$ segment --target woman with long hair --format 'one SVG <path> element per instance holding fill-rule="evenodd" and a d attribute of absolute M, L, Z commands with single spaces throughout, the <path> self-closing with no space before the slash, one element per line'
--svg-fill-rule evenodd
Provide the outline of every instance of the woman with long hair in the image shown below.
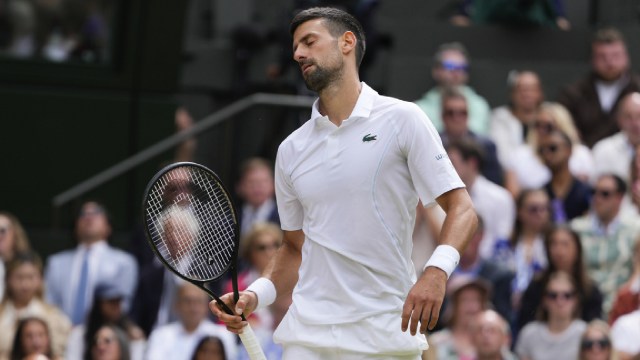
<path fill-rule="evenodd" d="M 527 136 L 526 143 L 512 150 L 509 158 L 503 166 L 507 169 L 506 186 L 515 197 L 522 189 L 531 189 L 540 188 L 546 184 L 551 178 L 550 170 L 544 165 L 538 154 L 538 148 L 540 139 L 555 131 L 559 131 L 567 135 L 571 142 L 572 153 L 569 162 L 571 174 L 581 181 L 586 182 L 592 177 L 594 170 L 593 158 L 590 150 L 581 142 L 579 134 L 567 109 L 557 103 L 545 103 L 540 106 L 535 120 L 531 124 Z"/>
<path fill-rule="evenodd" d="M 133 360 L 139 360 L 143 359 L 146 342 L 143 331 L 125 314 L 122 308 L 122 301 L 126 293 L 116 284 L 101 284 L 97 286 L 92 306 L 85 324 L 76 326 L 73 330 L 69 338 L 68 350 L 66 356 L 68 360 L 82 359 L 86 360 L 90 360 L 93 353 L 93 345 L 99 330 L 106 325 L 120 329 L 127 337 L 127 349 L 130 353 L 126 355 Z"/>
<path fill-rule="evenodd" d="M 11 352 L 9 360 L 23 360 L 29 356 L 38 355 L 43 355 L 52 360 L 56 360 L 60 358 L 53 353 L 51 339 L 47 324 L 43 319 L 36 317 L 24 317 L 17 324 Z"/>
<path fill-rule="evenodd" d="M 16 253 L 26 252 L 31 250 L 31 246 L 26 232 L 22 225 L 16 216 L 6 211 L 0 211 L 0 260 L 3 260 L 5 263 L 11 260 Z"/>
<path fill-rule="evenodd" d="M 521 360 L 577 359 L 581 336 L 586 327 L 586 323 L 578 318 L 580 311 L 580 301 L 577 291 L 577 282 L 568 272 L 558 271 L 550 274 L 543 286 L 543 299 L 538 310 L 538 316 L 539 320 L 531 322 L 522 329 L 517 339 L 515 350 Z"/>
<path fill-rule="evenodd" d="M 39 256 L 32 252 L 21 252 L 15 254 L 7 264 L 5 277 L 7 289 L 0 305 L 0 358 L 6 357 L 10 350 L 16 325 L 20 319 L 27 317 L 37 317 L 46 322 L 50 332 L 53 353 L 60 356 L 64 353 L 68 336 L 71 330 L 71 323 L 67 316 L 58 308 L 45 302 L 43 298 L 43 267 Z"/>
<path fill-rule="evenodd" d="M 88 359 L 93 360 L 131 360 L 129 346 L 128 337 L 124 331 L 117 326 L 106 324 L 98 328 L 92 340 L 90 348 L 90 354 Z"/>
<path fill-rule="evenodd" d="M 542 271 L 547 267 L 547 258 L 544 243 L 544 236 L 550 225 L 550 219 L 549 198 L 545 191 L 538 189 L 528 189 L 521 192 L 516 199 L 516 206 L 517 212 L 512 235 L 508 243 L 496 255 L 495 259 L 504 263 L 515 275 L 512 287 L 512 299 L 513 307 L 516 311 L 519 307 L 521 294 L 525 291 L 533 277 Z"/>
<path fill-rule="evenodd" d="M 576 293 L 582 306 L 579 318 L 585 321 L 601 318 L 603 296 L 595 283 L 588 274 L 584 262 L 583 253 L 579 235 L 567 226 L 554 226 L 547 234 L 545 238 L 545 249 L 548 260 L 548 267 L 535 278 L 531 282 L 523 295 L 520 310 L 517 317 L 517 327 L 521 328 L 534 319 L 538 308 L 543 299 L 544 291 L 544 285 L 552 274 L 558 271 L 570 273 L 575 280 Z"/>

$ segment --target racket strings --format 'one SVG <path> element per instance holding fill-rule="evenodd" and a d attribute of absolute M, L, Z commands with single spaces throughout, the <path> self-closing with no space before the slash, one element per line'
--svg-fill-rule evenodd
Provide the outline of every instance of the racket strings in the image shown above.
<path fill-rule="evenodd" d="M 184 276 L 199 281 L 215 279 L 225 272 L 231 261 L 236 247 L 236 222 L 229 198 L 219 182 L 206 172 L 197 168 L 177 167 L 160 177 L 150 191 L 147 200 L 147 220 L 151 239 L 158 252 L 171 267 Z"/>

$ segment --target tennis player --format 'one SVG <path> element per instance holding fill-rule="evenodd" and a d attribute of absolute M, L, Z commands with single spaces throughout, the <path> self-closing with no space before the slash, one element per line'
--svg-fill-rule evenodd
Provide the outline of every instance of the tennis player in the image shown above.
<path fill-rule="evenodd" d="M 313 105 L 311 119 L 289 136 L 279 147 L 275 166 L 276 196 L 285 240 L 264 275 L 242 292 L 235 308 L 237 313 L 247 313 L 270 305 L 279 296 L 293 295 L 293 303 L 273 335 L 275 342 L 283 345 L 283 359 L 418 359 L 427 345 L 424 333 L 435 326 L 445 292 L 445 286 L 477 224 L 477 218 L 469 196 L 446 154 L 436 130 L 421 110 L 414 104 L 383 96 L 359 80 L 358 69 L 365 51 L 365 39 L 361 25 L 349 14 L 333 8 L 312 8 L 301 12 L 292 19 L 293 53 L 308 88 L 319 93 L 319 98 Z M 419 198 L 425 204 L 438 203 L 446 213 L 439 243 L 418 280 L 411 260 L 412 232 Z M 210 308 L 231 332 L 242 332 L 242 317 L 224 314 L 212 301 Z M 232 307 L 232 294 L 226 294 L 220 299 Z"/>

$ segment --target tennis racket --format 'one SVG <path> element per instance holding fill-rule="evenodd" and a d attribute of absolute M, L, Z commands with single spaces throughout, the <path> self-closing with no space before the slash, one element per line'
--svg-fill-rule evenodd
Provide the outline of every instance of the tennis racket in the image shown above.
<path fill-rule="evenodd" d="M 230 271 L 235 303 L 239 298 L 236 267 L 239 241 L 239 230 L 236 212 L 229 193 L 217 175 L 206 167 L 196 163 L 180 162 L 165 167 L 152 178 L 145 190 L 142 208 L 147 239 L 155 254 L 167 268 L 183 279 L 199 287 L 215 299 L 222 310 L 234 316 L 234 312 L 206 285 Z M 247 323 L 240 337 L 249 355 L 252 360 L 266 359 L 252 328 Z"/>

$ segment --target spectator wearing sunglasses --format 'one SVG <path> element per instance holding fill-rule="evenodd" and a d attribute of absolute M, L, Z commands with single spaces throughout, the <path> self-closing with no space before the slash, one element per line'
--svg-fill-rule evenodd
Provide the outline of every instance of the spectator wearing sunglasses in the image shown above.
<path fill-rule="evenodd" d="M 441 116 L 442 112 L 442 93 L 445 88 L 450 87 L 457 87 L 467 100 L 469 129 L 474 132 L 481 135 L 487 135 L 489 128 L 490 107 L 486 99 L 478 94 L 468 85 L 469 77 L 469 60 L 467 50 L 461 43 L 454 42 L 442 44 L 438 49 L 434 57 L 432 71 L 432 76 L 436 85 L 415 102 L 427 115 L 438 131 L 442 131 L 444 126 Z"/>
<path fill-rule="evenodd" d="M 626 183 L 619 177 L 612 174 L 607 174 L 599 177 L 594 186 L 590 213 L 573 220 L 570 225 L 580 236 L 584 253 L 587 269 L 590 275 L 598 284 L 604 295 L 604 310 L 607 314 L 611 308 L 614 297 L 618 288 L 628 280 L 631 274 L 633 258 L 632 250 L 634 242 L 640 234 L 640 219 L 636 217 L 621 216 L 620 211 L 623 197 L 626 191 Z"/>
<path fill-rule="evenodd" d="M 515 349 L 517 354 L 521 360 L 575 359 L 578 355 L 581 337 L 586 327 L 586 323 L 578 318 L 580 310 L 580 300 L 577 294 L 576 280 L 567 272 L 556 272 L 550 276 L 544 287 L 544 293 L 542 302 L 539 308 L 539 320 L 527 324 L 519 334 Z"/>
<path fill-rule="evenodd" d="M 588 184 L 578 179 L 570 170 L 570 161 L 573 151 L 571 139 L 567 134 L 558 130 L 552 130 L 546 136 L 539 138 L 537 150 L 538 154 L 551 174 L 551 179 L 543 186 L 551 200 L 552 216 L 552 222 L 559 224 L 564 224 L 575 218 L 584 214 L 588 211 L 591 198 L 591 190 Z"/>
<path fill-rule="evenodd" d="M 603 297 L 597 285 L 587 272 L 584 262 L 584 256 L 579 235 L 567 226 L 554 226 L 545 235 L 544 246 L 548 263 L 548 267 L 532 280 L 522 296 L 521 306 L 517 315 L 514 333 L 516 333 L 527 324 L 535 320 L 537 311 L 544 297 L 544 289 L 551 276 L 559 271 L 568 272 L 576 281 L 576 291 L 581 303 L 580 318 L 586 322 L 602 317 L 602 305 Z"/>
<path fill-rule="evenodd" d="M 579 360 L 612 360 L 617 359 L 611 345 L 610 329 L 607 323 L 601 320 L 593 320 L 588 324 L 586 329 L 582 336 L 580 345 Z"/>
<path fill-rule="evenodd" d="M 443 90 L 442 97 L 442 117 L 444 129 L 439 133 L 445 148 L 449 142 L 467 139 L 477 142 L 482 149 L 484 154 L 484 160 L 481 167 L 481 173 L 489 180 L 499 185 L 503 185 L 503 173 L 502 168 L 498 160 L 497 151 L 495 143 L 487 137 L 477 134 L 469 129 L 469 121 L 467 101 L 463 93 L 454 87 L 450 87 Z"/>
<path fill-rule="evenodd" d="M 515 197 L 522 189 L 536 189 L 545 185 L 552 177 L 551 171 L 547 168 L 538 152 L 540 141 L 554 131 L 560 131 L 569 137 L 571 145 L 571 154 L 569 158 L 569 169 L 572 174 L 581 181 L 586 182 L 592 177 L 594 170 L 594 162 L 590 150 L 582 144 L 578 132 L 573 124 L 573 119 L 565 107 L 556 103 L 544 103 L 539 108 L 533 121 L 529 124 L 525 142 L 520 145 L 508 150 L 508 154 L 503 161 L 506 177 L 505 185 Z"/>

